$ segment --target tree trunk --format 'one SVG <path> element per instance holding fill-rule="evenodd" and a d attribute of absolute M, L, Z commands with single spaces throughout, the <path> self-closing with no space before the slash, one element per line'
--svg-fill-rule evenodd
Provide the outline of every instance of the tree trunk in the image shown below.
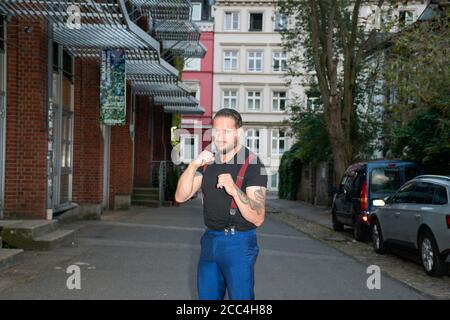
<path fill-rule="evenodd" d="M 333 156 L 334 182 L 337 187 L 341 178 L 352 161 L 352 148 L 350 132 L 349 128 L 345 127 L 351 125 L 351 123 L 344 123 L 342 120 L 342 110 L 338 98 L 330 98 L 328 107 L 325 112 L 326 118 L 327 130 L 330 142 L 330 145 Z"/>

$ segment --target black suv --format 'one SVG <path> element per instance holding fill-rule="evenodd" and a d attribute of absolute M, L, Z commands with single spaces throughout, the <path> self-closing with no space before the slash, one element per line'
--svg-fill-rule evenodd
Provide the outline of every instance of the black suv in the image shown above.
<path fill-rule="evenodd" d="M 395 193 L 397 189 L 405 183 L 418 175 L 423 174 L 423 170 L 419 164 L 410 161 L 394 160 L 379 160 L 375 161 L 363 162 L 352 164 L 346 171 L 340 182 L 339 189 L 335 191 L 332 207 L 332 222 L 334 231 L 342 231 L 345 225 L 352 226 L 354 238 L 360 242 L 366 239 L 370 230 L 370 222 L 369 215 L 374 211 L 373 200 L 379 199 L 383 199 Z"/>

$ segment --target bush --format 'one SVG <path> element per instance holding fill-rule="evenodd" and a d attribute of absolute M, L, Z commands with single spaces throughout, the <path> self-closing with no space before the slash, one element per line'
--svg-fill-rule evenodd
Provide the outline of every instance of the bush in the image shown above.
<path fill-rule="evenodd" d="M 281 159 L 279 169 L 279 183 L 278 194 L 279 198 L 284 199 L 293 200 L 297 200 L 298 185 L 299 185 L 301 174 L 301 161 L 298 156 L 299 154 L 300 145 L 301 144 L 297 143 L 292 146 L 290 150 L 284 153 Z"/>

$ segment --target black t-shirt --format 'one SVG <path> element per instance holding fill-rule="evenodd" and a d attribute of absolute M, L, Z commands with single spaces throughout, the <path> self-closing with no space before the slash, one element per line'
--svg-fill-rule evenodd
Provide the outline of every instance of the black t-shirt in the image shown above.
<path fill-rule="evenodd" d="M 197 172 L 203 174 L 202 184 L 204 221 L 206 226 L 211 229 L 224 229 L 228 225 L 230 217 L 230 209 L 232 198 L 225 190 L 225 188 L 217 188 L 218 175 L 225 173 L 230 173 L 235 183 L 240 169 L 244 162 L 250 151 L 247 147 L 242 146 L 233 159 L 226 163 L 221 163 L 219 155 L 216 153 L 216 160 L 207 166 L 205 173 L 203 173 L 203 166 L 198 168 Z M 241 189 L 245 193 L 246 187 L 255 186 L 267 187 L 267 175 L 264 165 L 257 156 L 256 159 L 250 162 L 245 173 Z M 235 225 L 237 230 L 244 231 L 256 228 L 254 224 L 244 219 L 238 207 L 238 209 L 232 220 L 233 225 Z"/>

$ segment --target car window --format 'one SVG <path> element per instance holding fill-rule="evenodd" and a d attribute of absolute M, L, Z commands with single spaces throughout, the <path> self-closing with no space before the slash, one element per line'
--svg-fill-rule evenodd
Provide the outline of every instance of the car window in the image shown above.
<path fill-rule="evenodd" d="M 441 186 L 436 186 L 435 184 L 434 188 L 433 203 L 433 205 L 444 205 L 448 203 L 447 189 L 445 187 Z"/>
<path fill-rule="evenodd" d="M 405 182 L 406 182 L 412 179 L 420 174 L 419 169 L 416 167 L 406 167 L 405 170 Z"/>
<path fill-rule="evenodd" d="M 363 178 L 363 174 L 361 172 L 357 172 L 356 175 L 357 176 L 353 179 L 352 188 L 352 195 L 355 196 L 359 196 L 361 192 L 362 182 Z"/>
<path fill-rule="evenodd" d="M 374 168 L 371 173 L 370 186 L 370 191 L 373 193 L 392 193 L 396 191 L 401 185 L 400 178 L 400 170 L 397 168 Z"/>
<path fill-rule="evenodd" d="M 413 190 L 415 185 L 413 182 L 402 187 L 392 198 L 391 203 L 409 203 L 410 199 L 410 195 Z"/>
<path fill-rule="evenodd" d="M 420 182 L 415 185 L 415 187 L 413 191 L 412 191 L 410 195 L 410 199 L 409 203 L 418 204 L 432 204 L 433 200 L 434 190 L 433 184 Z"/>

